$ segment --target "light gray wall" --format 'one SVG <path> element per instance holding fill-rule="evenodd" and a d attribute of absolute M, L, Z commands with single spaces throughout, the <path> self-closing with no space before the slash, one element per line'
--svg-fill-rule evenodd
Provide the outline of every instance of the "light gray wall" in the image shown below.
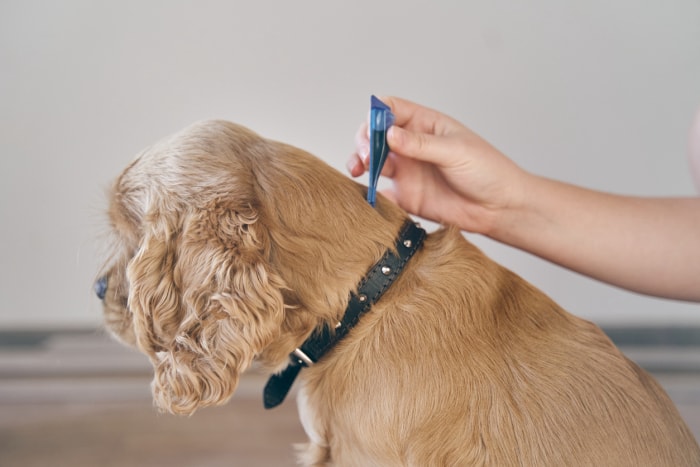
<path fill-rule="evenodd" d="M 0 328 L 91 325 L 100 321 L 100 308 L 90 286 L 101 259 L 94 238 L 104 230 L 104 188 L 140 149 L 194 121 L 209 118 L 225 118 L 245 124 L 261 134 L 302 147 L 342 170 L 353 145 L 354 130 L 366 115 L 370 93 L 400 95 L 439 109 L 470 125 L 530 171 L 594 188 L 640 195 L 693 195 L 686 157 L 686 132 L 700 100 L 700 1 L 641 2 L 637 0 L 563 2 L 559 0 L 519 1 L 320 1 L 53 1 L 3 0 L 0 7 Z M 496 259 L 540 287 L 574 313 L 601 323 L 700 323 L 700 306 L 636 296 L 589 280 L 511 249 L 469 236 Z"/>

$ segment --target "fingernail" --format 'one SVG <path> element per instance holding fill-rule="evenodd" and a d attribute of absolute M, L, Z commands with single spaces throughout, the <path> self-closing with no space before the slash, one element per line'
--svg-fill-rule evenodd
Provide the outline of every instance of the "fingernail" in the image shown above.
<path fill-rule="evenodd" d="M 369 157 L 369 146 L 368 146 L 363 145 L 358 148 L 358 154 L 360 157 L 363 163 L 367 164 Z"/>
<path fill-rule="evenodd" d="M 361 175 L 364 171 L 364 167 L 362 162 L 358 157 L 354 156 L 346 162 L 346 168 L 350 174 L 354 177 Z"/>
<path fill-rule="evenodd" d="M 351 174 L 354 174 L 355 169 L 358 164 L 358 160 L 354 157 L 352 158 L 346 162 L 346 167 L 347 171 Z"/>
<path fill-rule="evenodd" d="M 391 126 L 387 131 L 386 135 L 387 141 L 391 145 L 390 141 L 396 141 L 396 131 L 394 126 Z"/>

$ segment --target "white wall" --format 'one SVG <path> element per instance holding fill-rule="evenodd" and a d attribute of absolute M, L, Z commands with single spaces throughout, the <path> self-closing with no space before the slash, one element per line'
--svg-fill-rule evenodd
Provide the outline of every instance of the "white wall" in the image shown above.
<path fill-rule="evenodd" d="M 467 123 L 530 171 L 594 188 L 640 195 L 689 195 L 694 193 L 687 167 L 685 135 L 700 100 L 700 2 L 693 0 L 654 2 L 596 0 L 584 2 L 541 1 L 356 1 L 352 2 L 308 1 L 54 1 L 2 0 L 0 12 L 0 328 L 87 325 L 100 323 L 100 307 L 90 288 L 100 261 L 94 239 L 103 229 L 104 188 L 140 149 L 198 119 L 225 118 L 242 123 L 263 134 L 307 149 L 343 171 L 357 125 L 365 117 L 370 93 L 399 95 L 433 106 Z M 571 311 L 602 324 L 634 323 L 669 324 L 700 323 L 700 306 L 636 296 L 581 277 L 502 246 L 474 238 L 489 254 L 543 289 Z"/>

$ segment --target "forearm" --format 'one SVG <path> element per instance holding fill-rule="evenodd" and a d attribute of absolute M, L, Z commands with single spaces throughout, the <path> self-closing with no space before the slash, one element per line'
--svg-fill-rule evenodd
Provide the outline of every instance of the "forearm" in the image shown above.
<path fill-rule="evenodd" d="M 700 198 L 646 198 L 628 197 L 602 193 L 534 176 L 528 176 L 522 202 L 503 213 L 490 236 L 496 239 L 588 276 L 631 290 L 646 294 L 683 300 L 700 301 Z"/>

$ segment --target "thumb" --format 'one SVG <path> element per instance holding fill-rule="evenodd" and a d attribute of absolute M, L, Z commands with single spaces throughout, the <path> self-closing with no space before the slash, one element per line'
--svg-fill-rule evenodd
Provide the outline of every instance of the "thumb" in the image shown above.
<path fill-rule="evenodd" d="M 438 165 L 444 165 L 449 162 L 450 156 L 454 154 L 454 149 L 446 138 L 424 133 L 416 133 L 397 126 L 392 126 L 387 133 L 387 141 L 391 151 L 398 155 Z"/>

